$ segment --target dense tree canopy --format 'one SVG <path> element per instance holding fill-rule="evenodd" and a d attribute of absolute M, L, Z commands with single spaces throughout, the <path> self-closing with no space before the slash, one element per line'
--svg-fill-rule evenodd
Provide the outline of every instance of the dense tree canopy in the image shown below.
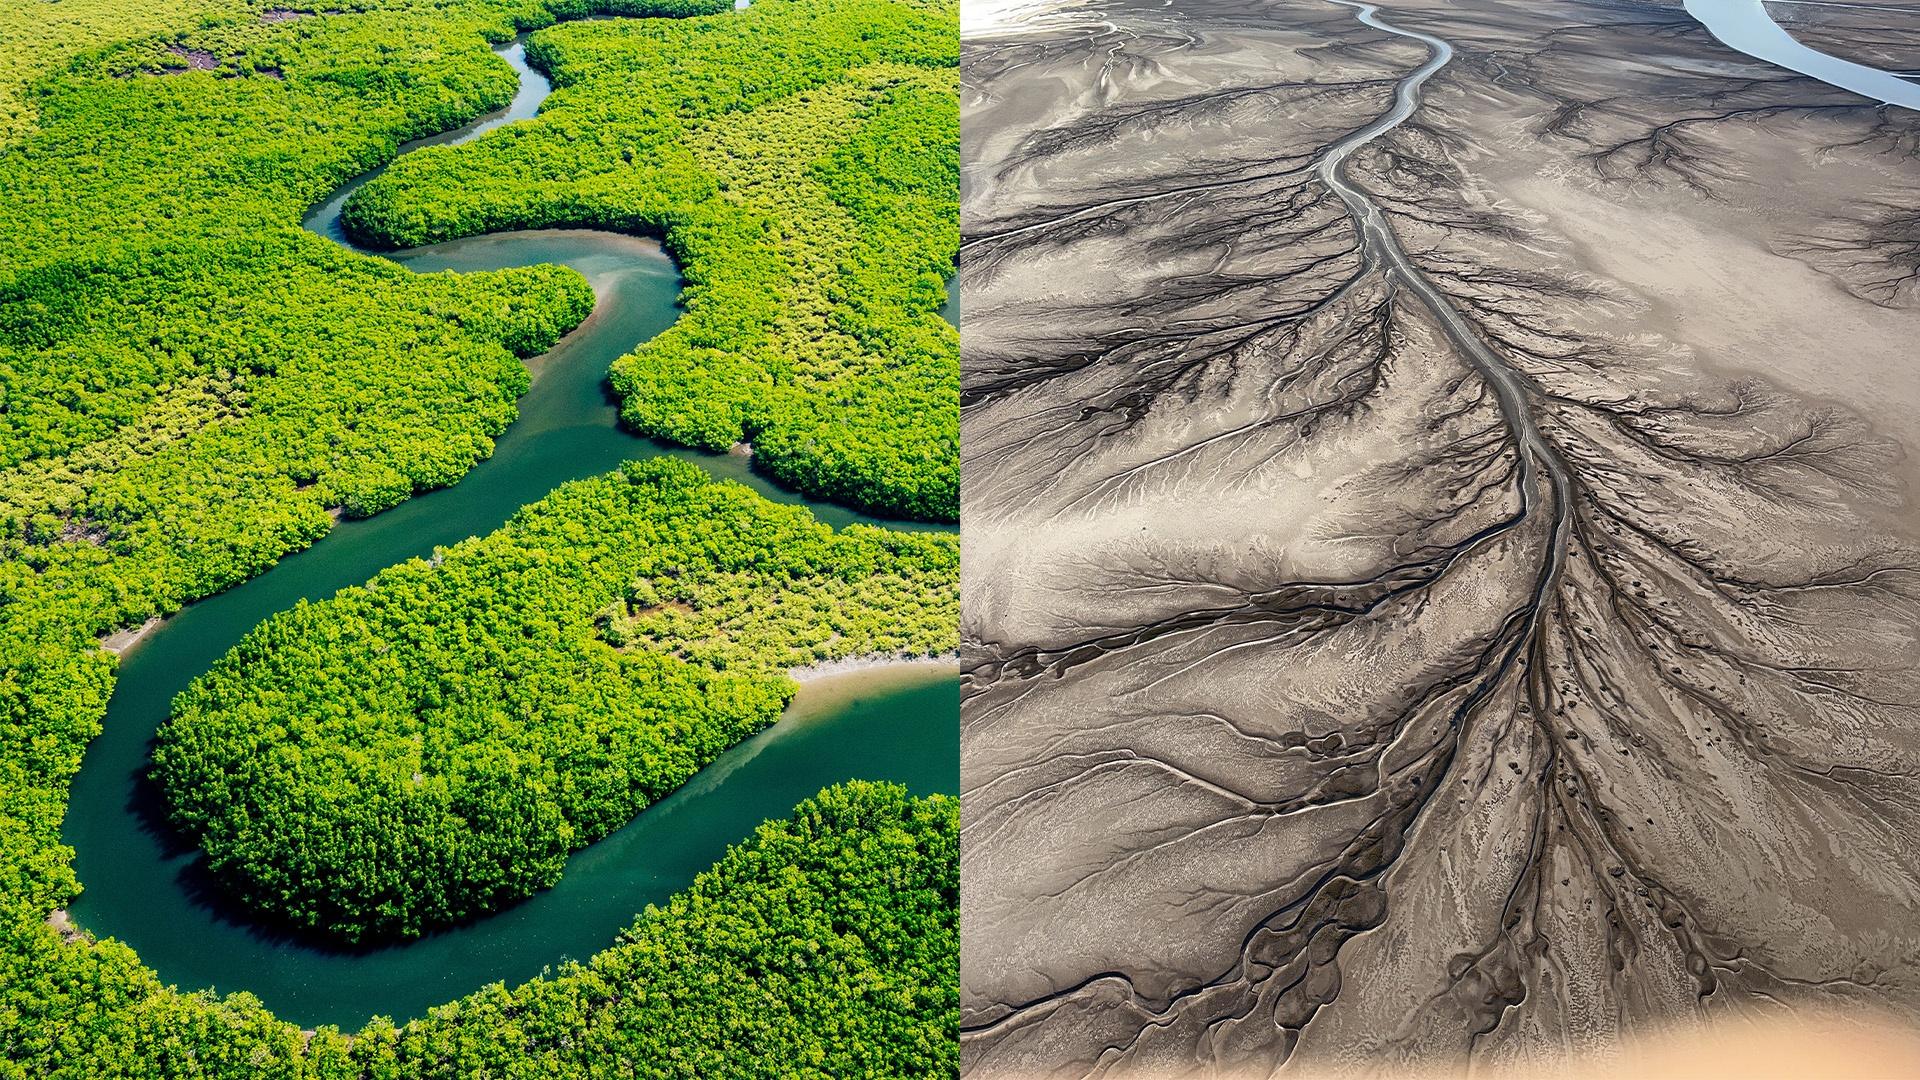
<path fill-rule="evenodd" d="M 909 799 L 898 787 L 857 782 L 829 790 L 798 808 L 790 822 L 768 824 L 670 903 L 649 909 L 619 943 L 590 961 L 513 990 L 484 990 L 391 1033 L 373 1024 L 348 1047 L 315 1046 L 316 1071 L 324 1076 L 333 1058 L 357 1068 L 346 1075 L 573 1077 L 577 1076 L 830 1078 L 952 1076 L 958 1066 L 957 1013 L 958 802 L 949 798 Z"/>
<path fill-rule="evenodd" d="M 309 1038 L 264 1010 L 250 995 L 183 994 L 160 985 L 127 948 L 112 942 L 63 944 L 43 923 L 1 920 L 0 1077 L 106 1080 L 117 1077 L 315 1080 L 642 1077 L 812 1078 L 949 1076 L 957 1073 L 958 803 L 948 797 L 910 798 L 899 786 L 854 782 L 829 789 L 798 807 L 789 821 L 768 823 L 665 905 L 649 907 L 613 946 L 591 959 L 511 989 L 496 984 L 401 1026 L 377 1020 L 355 1034 L 324 1028 Z"/>
<path fill-rule="evenodd" d="M 616 364 L 613 377 L 626 420 L 640 431 L 711 450 L 750 440 L 760 468 L 803 491 L 893 516 L 951 520 L 957 515 L 957 333 L 937 316 L 957 247 L 958 125 L 951 9 L 878 0 L 763 0 L 735 16 L 702 20 L 567 24 L 539 33 L 530 42 L 528 57 L 551 72 L 557 89 L 536 121 L 498 130 L 472 143 L 414 153 L 354 196 L 343 219 L 367 243 L 404 246 L 507 228 L 583 225 L 662 233 L 686 274 L 685 314 L 677 325 Z"/>
<path fill-rule="evenodd" d="M 117 41 L 191 25 L 198 19 L 219 15 L 236 16 L 250 11 L 246 0 L 17 0 L 0 7 L 0 148 L 33 132 L 36 114 L 30 100 L 30 86 L 36 79 L 71 62 L 79 53 Z"/>
<path fill-rule="evenodd" d="M 796 688 L 786 669 L 819 659 L 950 650 L 957 645 L 958 541 L 950 534 L 906 534 L 857 525 L 835 534 L 802 508 L 779 505 L 684 462 L 656 457 L 613 475 L 566 484 L 492 534 L 386 570 L 365 586 L 270 617 L 181 695 L 159 737 L 154 768 L 178 825 L 201 842 L 213 868 L 251 903 L 300 926 L 347 938 L 419 934 L 554 884 L 570 852 L 607 834 L 741 739 L 775 721 Z"/>

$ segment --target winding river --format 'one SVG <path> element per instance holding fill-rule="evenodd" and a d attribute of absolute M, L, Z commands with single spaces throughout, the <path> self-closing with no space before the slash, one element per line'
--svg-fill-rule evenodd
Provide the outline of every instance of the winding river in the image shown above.
<path fill-rule="evenodd" d="M 808 502 L 752 473 L 744 456 L 705 454 L 641 439 L 621 429 L 605 378 L 609 363 L 673 323 L 681 279 L 655 241 L 596 230 L 550 230 L 484 235 L 385 256 L 416 271 L 478 271 L 545 263 L 570 265 L 590 281 L 598 297 L 591 317 L 530 365 L 534 377 L 516 422 L 497 441 L 495 452 L 453 487 L 423 494 L 368 520 L 342 522 L 320 541 L 248 582 L 188 607 L 126 650 L 104 724 L 75 780 L 63 832 L 85 892 L 68 912 L 76 926 L 131 945 L 162 980 L 188 990 L 251 991 L 286 1021 L 355 1029 L 376 1014 L 402 1021 L 493 981 L 520 982 L 567 958 L 584 959 L 609 945 L 643 907 L 685 887 L 730 846 L 828 784 L 854 778 L 899 781 L 918 793 L 957 792 L 957 686 L 950 666 L 917 665 L 882 668 L 809 682 L 778 724 L 741 744 L 623 829 L 573 856 L 559 886 L 485 919 L 402 945 L 347 951 L 296 938 L 259 924 L 206 881 L 197 854 L 166 826 L 147 771 L 152 737 L 176 694 L 261 620 L 303 598 L 318 599 L 364 581 L 384 567 L 490 530 L 561 483 L 611 470 L 623 461 L 662 454 L 685 458 L 782 502 L 803 503 L 834 526 L 871 519 L 830 504 Z M 519 73 L 520 89 L 509 107 L 466 126 L 401 148 L 460 143 L 535 112 L 550 88 L 516 41 L 496 50 Z M 348 195 L 382 169 L 349 182 L 305 218 L 305 228 L 346 245 L 338 214 Z M 958 300 L 951 297 L 944 314 L 957 324 Z"/>
<path fill-rule="evenodd" d="M 1920 87 L 1897 74 L 1838 58 L 1805 45 L 1772 20 L 1762 0 L 1684 0 L 1685 10 L 1723 44 L 1749 56 L 1788 69 L 1879 102 L 1920 110 Z"/>

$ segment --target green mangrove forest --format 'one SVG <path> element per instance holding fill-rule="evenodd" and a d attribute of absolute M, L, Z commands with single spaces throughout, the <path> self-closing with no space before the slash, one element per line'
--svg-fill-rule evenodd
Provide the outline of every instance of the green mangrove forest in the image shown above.
<path fill-rule="evenodd" d="M 657 459 L 562 487 L 493 534 L 387 570 L 366 585 L 270 617 L 178 698 L 155 751 L 156 773 L 177 822 L 248 901 L 299 926 L 341 936 L 416 935 L 553 885 L 569 852 L 600 838 L 780 714 L 797 687 L 786 671 L 815 661 L 882 654 L 930 655 L 954 647 L 959 544 L 952 534 L 906 534 L 856 525 L 836 534 L 799 507 L 779 506 L 685 462 Z"/>
<path fill-rule="evenodd" d="M 538 118 L 466 144 L 413 154 L 354 195 L 342 218 L 350 237 L 373 247 L 403 247 L 511 228 L 582 226 L 661 233 L 685 273 L 684 314 L 675 326 L 614 366 L 624 420 L 645 433 L 717 451 L 750 440 L 758 467 L 801 491 L 895 517 L 953 520 L 958 513 L 957 334 L 937 316 L 957 245 L 957 39 L 951 24 L 894 0 L 815 0 L 805 5 L 768 5 L 756 18 L 565 25 L 532 39 L 528 57 L 552 77 L 556 91 Z"/>
<path fill-rule="evenodd" d="M 7 1076 L 309 1078 L 794 1077 L 811 1078 L 940 1076 L 956 1073 L 958 802 L 948 797 L 910 798 L 897 786 L 856 782 L 829 788 L 796 809 L 791 820 L 768 823 L 667 904 L 648 908 L 619 940 L 587 962 L 564 964 L 548 975 L 512 988 L 495 985 L 400 1026 L 379 1019 L 351 1035 L 326 1027 L 310 1034 L 273 1017 L 248 995 L 183 994 L 159 984 L 129 950 L 110 941 L 79 949 L 48 934 L 20 934 L 8 942 L 1 1067 Z"/>
<path fill-rule="evenodd" d="M 341 222 L 356 243 L 384 250 L 511 230 L 590 227 L 659 238 L 683 277 L 678 320 L 613 363 L 607 385 L 631 431 L 700 451 L 750 450 L 754 471 L 802 495 L 888 518 L 943 522 L 957 517 L 957 331 L 939 316 L 957 245 L 957 4 L 942 0 L 584 0 L 27 0 L 0 12 L 0 1051 L 0 1077 L 921 1076 L 957 1071 L 957 804 L 860 780 L 834 785 L 758 831 L 592 957 L 349 1031 L 276 1016 L 243 986 L 172 986 L 124 945 L 66 917 L 83 888 L 61 830 L 70 808 L 68 794 L 107 713 L 128 632 L 262 574 L 338 529 L 464 479 L 512 427 L 541 357 L 596 312 L 595 288 L 564 265 L 421 274 L 301 228 L 309 207 L 392 161 L 348 200 Z M 952 536 L 825 524 L 688 464 L 654 459 L 560 486 L 498 528 L 264 620 L 175 700 L 150 764 L 167 823 L 262 924 L 349 943 L 410 937 L 478 917 L 555 883 L 572 852 L 613 831 L 779 715 L 797 690 L 791 670 L 850 657 L 944 654 L 957 640 L 957 545 Z M 508 106 L 520 85 L 493 49 L 525 34 L 525 56 L 553 85 L 538 114 L 453 146 L 406 146 Z"/>

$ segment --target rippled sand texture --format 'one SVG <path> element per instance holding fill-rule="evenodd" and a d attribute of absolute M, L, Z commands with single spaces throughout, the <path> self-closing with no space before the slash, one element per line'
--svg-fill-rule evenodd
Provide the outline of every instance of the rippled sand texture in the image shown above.
<path fill-rule="evenodd" d="M 969 1076 L 1334 1075 L 1404 1067 L 1523 1067 L 1698 1017 L 1737 1021 L 1799 1008 L 1916 1010 L 1920 994 L 1920 520 L 1909 500 L 1920 465 L 1920 114 L 1878 107 L 1721 48 L 1672 4 L 1407 0 L 1379 17 L 1453 46 L 1404 125 L 1365 137 L 1436 50 L 1325 0 L 1185 0 L 1172 6 L 1100 2 L 964 45 L 965 198 L 963 1043 Z"/>

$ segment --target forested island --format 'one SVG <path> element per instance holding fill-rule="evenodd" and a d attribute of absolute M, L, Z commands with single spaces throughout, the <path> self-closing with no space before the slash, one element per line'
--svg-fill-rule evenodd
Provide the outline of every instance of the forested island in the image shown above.
<path fill-rule="evenodd" d="M 0 18 L 0 556 L 0 1076 L 452 1076 L 925 1075 L 956 1069 L 956 804 L 885 785 L 839 784 L 757 833 L 599 956 L 515 988 L 495 986 L 403 1023 L 304 1032 L 238 987 L 167 986 L 128 947 L 65 921 L 81 886 L 60 835 L 70 787 L 114 691 L 116 658 L 102 643 L 262 573 L 335 528 L 461 480 L 514 421 L 528 366 L 594 311 L 594 291 L 575 270 L 542 264 L 473 274 L 417 274 L 301 229 L 306 210 L 415 140 L 508 105 L 517 82 L 490 49 L 519 35 L 557 90 L 540 115 L 460 147 L 418 152 L 360 191 L 345 219 L 357 240 L 388 247 L 523 227 L 600 227 L 662 238 L 686 279 L 679 323 L 614 366 L 611 388 L 634 430 L 706 451 L 749 445 L 759 471 L 808 495 L 891 516 L 950 522 L 957 514 L 957 334 L 937 314 L 957 243 L 956 5 L 918 0 L 761 0 L 741 13 L 713 0 L 25 0 Z M 836 531 L 686 465 L 650 461 L 561 488 L 501 529 L 269 620 L 180 700 L 157 765 L 173 816 L 262 919 L 341 938 L 403 936 L 481 913 L 553 881 L 567 852 L 607 833 L 746 734 L 772 722 L 795 689 L 787 669 L 858 654 L 943 654 L 954 642 L 956 543 L 856 525 Z M 309 842 L 374 822 L 444 874 Z M 253 810 L 275 811 L 274 833 L 233 827 Z"/>
<path fill-rule="evenodd" d="M 419 934 L 553 885 L 569 852 L 606 835 L 731 746 L 774 721 L 797 689 L 787 670 L 818 660 L 877 655 L 926 655 L 952 649 L 957 621 L 958 543 L 952 534 L 905 534 L 854 525 L 840 534 L 686 463 L 657 459 L 561 488 L 494 534 L 385 571 L 367 585 L 268 619 L 178 699 L 155 752 L 156 773 L 178 824 L 204 846 L 212 866 L 250 901 L 297 926 L 349 939 Z"/>

